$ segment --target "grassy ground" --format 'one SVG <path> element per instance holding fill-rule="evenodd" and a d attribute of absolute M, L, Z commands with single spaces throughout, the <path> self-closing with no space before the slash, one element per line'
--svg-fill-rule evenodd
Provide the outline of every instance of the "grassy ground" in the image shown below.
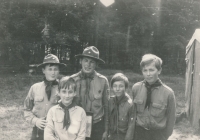
<path fill-rule="evenodd" d="M 24 121 L 23 114 L 23 102 L 26 96 L 29 89 L 32 84 L 42 80 L 42 75 L 29 76 L 26 74 L 19 74 L 15 75 L 1 75 L 0 78 L 0 140 L 26 140 L 30 138 L 31 132 L 31 126 Z M 184 95 L 185 81 L 183 77 L 177 76 L 160 76 L 161 80 L 175 91 L 175 93 L 177 104 L 177 114 L 184 110 Z M 184 119 L 175 126 L 173 134 L 168 140 L 200 140 L 200 134 L 198 130 L 194 130 L 186 119 Z M 143 79 L 141 75 L 131 72 L 133 71 L 104 70 L 99 73 L 101 73 L 107 76 L 109 80 L 115 72 L 122 72 L 126 74 L 129 79 L 130 83 L 129 88 L 129 93 L 131 88 L 134 83 Z"/>

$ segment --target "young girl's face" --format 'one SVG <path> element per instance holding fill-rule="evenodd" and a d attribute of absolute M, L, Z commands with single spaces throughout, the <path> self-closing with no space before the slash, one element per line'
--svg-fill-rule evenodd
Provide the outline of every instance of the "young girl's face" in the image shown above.
<path fill-rule="evenodd" d="M 63 104 L 67 106 L 71 104 L 74 97 L 75 95 L 76 97 L 76 94 L 74 90 L 74 87 L 70 86 L 68 87 L 70 88 L 64 88 L 60 89 L 59 94 L 60 97 Z"/>
<path fill-rule="evenodd" d="M 115 82 L 114 82 L 112 87 L 115 95 L 119 97 L 120 96 L 124 94 L 126 89 L 125 86 L 125 82 L 123 81 L 117 81 Z"/>

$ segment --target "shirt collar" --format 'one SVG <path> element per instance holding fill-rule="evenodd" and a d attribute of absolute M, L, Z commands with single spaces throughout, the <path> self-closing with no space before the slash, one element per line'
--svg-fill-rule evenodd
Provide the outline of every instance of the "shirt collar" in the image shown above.
<path fill-rule="evenodd" d="M 152 89 L 159 89 L 161 87 L 159 86 L 155 87 Z M 143 80 L 142 83 L 145 87 L 145 80 Z M 162 81 L 159 79 L 157 80 L 160 80 L 161 85 L 163 85 Z"/>
<path fill-rule="evenodd" d="M 75 106 L 69 109 L 70 112 L 76 110 L 77 108 L 77 106 Z M 63 110 L 63 108 L 59 106 L 59 103 L 56 108 L 57 109 Z"/>

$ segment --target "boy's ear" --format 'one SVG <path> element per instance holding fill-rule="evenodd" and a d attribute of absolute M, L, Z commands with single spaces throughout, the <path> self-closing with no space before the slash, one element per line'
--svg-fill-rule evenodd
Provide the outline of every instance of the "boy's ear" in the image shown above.
<path fill-rule="evenodd" d="M 159 71 L 159 73 L 160 75 L 162 71 L 162 67 Z"/>
<path fill-rule="evenodd" d="M 42 68 L 42 71 L 44 75 L 44 68 Z"/>
<path fill-rule="evenodd" d="M 78 95 L 76 94 L 78 93 L 74 92 L 74 96 Z"/>

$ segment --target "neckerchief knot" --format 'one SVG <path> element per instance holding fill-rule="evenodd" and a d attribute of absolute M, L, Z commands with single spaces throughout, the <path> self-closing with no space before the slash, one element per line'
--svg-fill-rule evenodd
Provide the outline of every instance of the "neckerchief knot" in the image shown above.
<path fill-rule="evenodd" d="M 94 77 L 95 72 L 94 72 L 87 74 L 82 71 L 81 70 L 80 77 L 83 79 L 91 79 L 91 81 Z"/>
<path fill-rule="evenodd" d="M 152 89 L 161 85 L 162 85 L 161 81 L 158 79 L 155 83 L 151 85 L 146 81 L 144 81 L 146 89 L 147 89 L 147 98 L 145 106 L 145 108 L 148 107 L 149 108 L 151 101 L 151 99 Z"/>
<path fill-rule="evenodd" d="M 69 109 L 77 105 L 76 104 L 76 103 L 72 101 L 72 102 L 69 106 L 65 106 L 61 101 L 59 104 L 60 107 L 63 108 L 64 112 L 64 118 L 63 125 L 63 129 L 66 128 L 66 131 L 70 125 L 71 122 L 69 113 Z"/>
<path fill-rule="evenodd" d="M 52 86 L 57 85 L 58 85 L 58 82 L 56 80 L 52 81 L 48 81 L 45 76 L 44 78 L 44 82 L 46 86 L 45 91 L 47 95 L 48 99 L 49 100 L 50 100 L 51 94 L 51 92 Z"/>

